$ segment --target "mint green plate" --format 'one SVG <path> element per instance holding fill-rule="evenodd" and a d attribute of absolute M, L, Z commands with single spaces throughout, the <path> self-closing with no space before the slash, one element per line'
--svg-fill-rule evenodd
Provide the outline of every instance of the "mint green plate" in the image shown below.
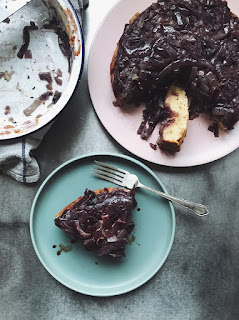
<path fill-rule="evenodd" d="M 137 206 L 132 213 L 135 224 L 133 232 L 135 239 L 126 249 L 126 257 L 121 259 L 115 259 L 108 257 L 98 257 L 95 252 L 87 251 L 81 242 L 71 243 L 72 237 L 55 226 L 54 221 L 56 214 L 64 207 L 84 193 L 85 188 L 93 190 L 115 186 L 111 183 L 92 176 L 92 169 L 94 160 L 102 161 L 124 169 L 136 174 L 143 183 L 150 187 L 165 191 L 166 189 L 154 173 L 146 166 L 140 162 L 127 156 L 110 154 L 92 154 L 73 159 L 63 164 L 51 173 L 41 186 L 36 195 L 32 206 L 30 222 L 30 231 L 34 248 L 43 265 L 53 277 L 67 287 L 81 293 L 94 296 L 111 296 L 126 293 L 142 285 L 155 275 L 165 261 L 170 251 L 173 242 L 175 231 L 175 216 L 172 204 L 164 199 L 143 189 L 136 189 Z M 73 247 L 70 252 L 62 252 L 57 256 L 60 244 Z"/>

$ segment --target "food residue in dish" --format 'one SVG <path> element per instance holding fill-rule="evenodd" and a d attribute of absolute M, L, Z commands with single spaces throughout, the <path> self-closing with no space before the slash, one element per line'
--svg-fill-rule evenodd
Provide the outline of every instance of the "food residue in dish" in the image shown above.
<path fill-rule="evenodd" d="M 24 54 L 24 58 L 27 59 L 32 59 L 32 51 L 28 49 L 27 49 L 25 53 Z"/>
<path fill-rule="evenodd" d="M 43 28 L 50 30 L 54 30 L 54 31 L 58 36 L 58 42 L 60 49 L 63 54 L 68 60 L 68 70 L 70 74 L 72 66 L 73 60 L 73 51 L 70 42 L 69 36 L 65 30 L 64 31 L 60 25 L 59 27 L 59 24 L 56 18 L 54 17 L 49 23 L 44 25 Z"/>
<path fill-rule="evenodd" d="M 41 101 L 45 101 L 49 99 L 49 97 L 53 95 L 53 92 L 52 91 L 48 91 L 39 96 L 39 100 Z"/>
<path fill-rule="evenodd" d="M 62 71 L 60 70 L 62 69 L 57 69 L 57 75 L 58 77 L 62 77 L 63 75 Z"/>
<path fill-rule="evenodd" d="M 60 86 L 62 86 L 62 78 L 61 80 L 58 76 L 54 78 L 56 83 Z"/>
<path fill-rule="evenodd" d="M 37 27 L 34 21 L 30 21 L 30 26 L 25 26 L 23 30 L 23 43 L 17 55 L 18 57 L 18 58 L 22 59 L 26 53 L 28 49 L 30 42 L 30 31 L 33 31 L 38 29 L 38 25 Z"/>
<path fill-rule="evenodd" d="M 26 117 L 28 117 L 41 105 L 42 101 L 40 99 L 36 99 L 32 104 L 23 111 Z"/>
<path fill-rule="evenodd" d="M 9 17 L 4 20 L 2 22 L 9 24 L 10 22 L 10 18 Z"/>
<path fill-rule="evenodd" d="M 15 124 L 16 123 L 13 117 L 9 117 L 11 118 L 8 118 L 8 121 Z"/>
<path fill-rule="evenodd" d="M 11 112 L 11 110 L 10 106 L 6 106 L 5 109 L 4 114 L 7 115 Z"/>
<path fill-rule="evenodd" d="M 45 81 L 49 84 L 52 84 L 52 77 L 50 72 L 40 72 L 38 75 L 40 79 L 41 80 Z"/>
<path fill-rule="evenodd" d="M 7 135 L 19 132 L 24 132 L 30 128 L 36 126 L 40 120 L 39 113 L 43 116 L 48 113 L 49 108 L 56 104 L 64 91 L 69 80 L 74 54 L 74 43 L 69 42 L 72 29 L 71 23 L 65 27 L 66 22 L 63 9 L 57 8 L 46 1 L 32 0 L 28 5 L 22 8 L 22 10 L 13 15 L 11 19 L 6 20 L 1 24 L 0 33 L 1 50 L 0 59 L 1 63 L 0 78 L 0 85 L 2 110 L 3 115 L 0 125 L 0 135 Z M 9 122 L 8 116 L 9 112 L 3 108 L 7 105 L 11 106 L 11 112 L 14 116 L 14 126 L 11 131 L 4 129 Z M 46 72 L 52 79 L 43 78 Z M 25 122 L 27 116 L 31 122 L 27 123 Z M 78 34 L 73 35 L 77 40 Z M 44 103 L 49 99 L 50 103 Z M 55 89 L 62 87 L 59 91 Z"/>
<path fill-rule="evenodd" d="M 62 93 L 56 90 L 52 100 L 55 105 L 60 98 L 62 94 Z"/>
<path fill-rule="evenodd" d="M 58 257 L 60 255 L 61 255 L 62 252 L 66 252 L 65 253 L 72 251 L 72 246 L 70 245 L 66 246 L 62 244 L 59 245 L 60 248 L 57 252 Z"/>
<path fill-rule="evenodd" d="M 51 91 L 53 88 L 53 80 L 52 76 L 50 72 L 40 72 L 38 75 L 40 80 L 48 82 L 47 83 L 46 88 Z M 63 82 L 62 77 L 62 73 L 60 69 L 58 69 L 55 76 L 54 75 L 54 79 L 57 85 L 62 86 Z"/>
<path fill-rule="evenodd" d="M 4 78 L 4 81 L 5 79 L 8 83 L 10 81 L 14 72 L 12 71 L 10 72 L 6 70 L 7 71 L 1 72 L 0 73 L 0 79 Z"/>
<path fill-rule="evenodd" d="M 54 104 L 57 102 L 60 97 L 61 94 L 57 91 L 55 92 L 54 96 L 52 91 L 48 91 L 39 96 L 39 98 L 35 100 L 34 101 L 32 104 L 23 111 L 26 117 L 27 115 L 27 117 L 31 116 L 34 111 L 43 103 L 48 100 L 51 95 L 52 97 L 53 95 L 53 99 L 52 100 Z"/>

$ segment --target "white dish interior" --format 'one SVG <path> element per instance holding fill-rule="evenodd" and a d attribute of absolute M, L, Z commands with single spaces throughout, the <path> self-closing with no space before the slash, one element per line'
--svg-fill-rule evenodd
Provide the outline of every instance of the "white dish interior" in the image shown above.
<path fill-rule="evenodd" d="M 27 5 L 10 17 L 10 21 L 0 23 L 0 40 L 1 44 L 0 63 L 0 140 L 8 139 L 20 136 L 33 131 L 43 126 L 53 119 L 64 107 L 74 90 L 82 68 L 83 60 L 83 40 L 80 26 L 76 16 L 69 2 L 65 0 L 61 0 L 53 1 L 33 0 Z M 69 61 L 60 48 L 58 36 L 56 30 L 43 28 L 56 16 L 61 29 L 67 32 L 71 44 L 72 58 L 72 65 L 69 71 Z M 25 26 L 29 26 L 32 20 L 39 29 L 30 31 L 30 42 L 28 48 L 28 53 L 32 58 L 25 56 L 21 59 L 17 56 L 23 43 L 23 30 Z M 46 73 L 52 77 L 52 83 L 40 79 L 39 74 Z M 39 97 L 47 92 L 50 94 L 47 100 L 39 100 Z M 57 97 L 60 99 L 56 103 Z M 61 94 L 60 98 L 57 92 Z"/>

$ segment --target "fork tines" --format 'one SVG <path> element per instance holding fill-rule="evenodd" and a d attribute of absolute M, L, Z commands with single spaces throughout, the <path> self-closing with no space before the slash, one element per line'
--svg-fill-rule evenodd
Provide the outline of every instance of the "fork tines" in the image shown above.
<path fill-rule="evenodd" d="M 94 165 L 98 167 L 99 167 L 104 170 L 108 171 L 112 171 L 109 169 L 113 169 L 113 172 L 116 174 L 120 174 L 118 173 L 125 174 L 126 172 L 126 171 L 120 168 L 118 168 L 108 164 L 95 160 L 94 162 L 98 165 Z"/>
<path fill-rule="evenodd" d="M 93 174 L 98 177 L 105 180 L 109 181 L 118 185 L 122 186 L 122 183 L 125 172 L 124 170 L 110 165 L 105 163 L 101 162 L 95 160 L 96 166 L 95 164 L 96 169 L 94 168 Z"/>

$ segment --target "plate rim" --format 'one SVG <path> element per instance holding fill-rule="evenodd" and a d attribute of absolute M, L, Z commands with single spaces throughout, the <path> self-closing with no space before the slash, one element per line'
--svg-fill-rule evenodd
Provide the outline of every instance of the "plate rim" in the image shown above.
<path fill-rule="evenodd" d="M 108 11 L 104 16 L 99 25 L 96 31 L 90 46 L 88 57 L 87 69 L 88 77 L 88 85 L 90 97 L 92 104 L 94 110 L 100 122 L 109 135 L 121 146 L 130 153 L 134 156 L 138 157 L 143 160 L 153 164 L 165 166 L 165 167 L 184 168 L 195 167 L 211 163 L 225 157 L 233 152 L 239 148 L 239 144 L 232 144 L 230 148 L 226 149 L 222 152 L 219 152 L 216 156 L 212 155 L 207 159 L 201 160 L 201 157 L 199 157 L 199 160 L 190 160 L 185 163 L 167 163 L 164 161 L 156 161 L 156 160 L 143 157 L 139 152 L 134 152 L 129 146 L 125 146 L 125 144 L 118 140 L 111 131 L 106 125 L 106 121 L 103 121 L 102 117 L 99 110 L 95 106 L 93 96 L 91 89 L 90 81 L 89 72 L 90 67 L 92 58 L 91 58 L 96 39 L 102 27 L 107 20 L 110 15 L 114 12 L 120 4 L 128 0 L 118 0 Z M 123 22 L 122 26 L 126 24 L 128 22 Z M 232 130 L 227 133 L 229 134 Z M 238 124 L 239 127 L 239 123 Z"/>
<path fill-rule="evenodd" d="M 74 291 L 85 295 L 99 297 L 105 297 L 116 296 L 130 292 L 138 288 L 148 282 L 161 268 L 165 262 L 172 248 L 175 236 L 176 223 L 175 212 L 173 204 L 169 200 L 168 203 L 169 205 L 172 224 L 171 235 L 169 243 L 166 251 L 162 260 L 153 271 L 142 280 L 138 283 L 130 287 L 126 288 L 120 289 L 113 293 L 109 293 L 105 292 L 95 294 L 84 289 L 76 288 L 72 285 L 69 285 L 56 274 L 54 272 L 47 264 L 41 256 L 36 243 L 33 229 L 35 210 L 36 205 L 40 195 L 42 191 L 47 184 L 53 177 L 56 174 L 62 169 L 75 162 L 83 159 L 100 156 L 106 156 L 124 159 L 132 163 L 132 162 L 138 165 L 149 173 L 156 181 L 160 186 L 164 192 L 168 194 L 168 192 L 164 185 L 161 181 L 152 170 L 138 160 L 131 157 L 123 154 L 111 153 L 99 152 L 101 153 L 89 153 L 70 159 L 63 163 L 52 171 L 46 178 L 42 183 L 35 195 L 32 205 L 30 215 L 30 235 L 33 247 L 36 254 L 43 266 L 50 274 L 53 278 L 66 287 Z"/>

